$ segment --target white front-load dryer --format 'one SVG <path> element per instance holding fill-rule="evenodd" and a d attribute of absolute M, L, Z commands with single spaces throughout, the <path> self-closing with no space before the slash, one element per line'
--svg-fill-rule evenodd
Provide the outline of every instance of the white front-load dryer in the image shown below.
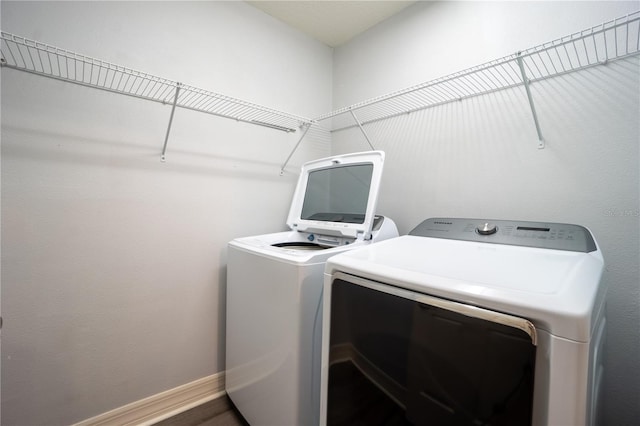
<path fill-rule="evenodd" d="M 604 267 L 603 257 L 590 232 L 584 227 L 567 224 L 446 218 L 426 219 L 409 234 L 335 256 L 328 260 L 325 271 L 321 385 L 321 424 L 355 424 L 522 425 L 598 425 L 603 369 L 602 353 L 605 340 L 605 286 L 600 282 Z"/>
<path fill-rule="evenodd" d="M 314 425 L 319 423 L 323 271 L 327 259 L 334 255 L 399 235 L 392 219 L 374 214 L 384 159 L 382 151 L 350 154 L 313 161 L 303 165 L 287 221 L 290 231 L 234 239 L 228 246 L 226 337 L 226 367 L 225 388 L 235 406 L 251 425 L 276 425 L 283 426 Z"/>

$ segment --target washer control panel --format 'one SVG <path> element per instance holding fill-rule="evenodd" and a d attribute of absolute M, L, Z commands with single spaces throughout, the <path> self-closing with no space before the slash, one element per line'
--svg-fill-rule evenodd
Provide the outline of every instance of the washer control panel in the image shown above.
<path fill-rule="evenodd" d="M 438 238 L 511 245 L 581 252 L 591 252 L 596 250 L 596 244 L 589 230 L 579 225 L 554 223 L 476 219 L 450 218 L 431 218 L 425 220 L 412 230 L 409 235 Z"/>

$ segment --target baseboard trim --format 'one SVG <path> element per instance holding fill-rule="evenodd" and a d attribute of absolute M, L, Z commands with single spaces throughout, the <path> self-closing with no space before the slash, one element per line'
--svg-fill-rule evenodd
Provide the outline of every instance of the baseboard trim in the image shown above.
<path fill-rule="evenodd" d="M 148 426 L 225 395 L 224 371 L 194 381 L 123 406 L 75 424 L 72 426 L 95 426 L 118 425 L 124 426 L 129 425 Z"/>

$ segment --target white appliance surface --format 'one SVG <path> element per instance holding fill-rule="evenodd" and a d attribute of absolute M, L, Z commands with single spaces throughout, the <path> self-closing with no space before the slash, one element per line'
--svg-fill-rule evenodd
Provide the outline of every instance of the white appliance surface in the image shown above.
<path fill-rule="evenodd" d="M 225 388 L 231 399 L 248 422 L 253 425 L 310 425 L 319 423 L 323 270 L 327 259 L 334 255 L 399 235 L 392 219 L 374 215 L 384 159 L 384 152 L 374 151 L 332 157 L 309 162 L 303 166 L 294 195 L 287 221 L 290 231 L 238 238 L 228 244 L 226 341 L 226 371 Z"/>
<path fill-rule="evenodd" d="M 602 356 L 606 333 L 605 303 L 607 287 L 601 283 L 604 261 L 600 250 L 587 229 L 575 225 L 526 223 L 520 227 L 511 222 L 501 227 L 500 232 L 493 225 L 470 219 L 435 219 L 426 220 L 412 231 L 429 228 L 427 234 L 406 235 L 331 257 L 325 266 L 321 383 L 321 424 L 326 424 L 328 381 L 330 361 L 331 300 L 333 280 L 345 281 L 395 294 L 425 295 L 523 319 L 535 325 L 534 343 L 537 347 L 532 425 L 597 424 L 603 371 Z M 447 225 L 460 226 L 456 235 L 448 235 Z M 566 226 L 582 229 L 574 233 L 573 228 L 565 233 Z M 587 249 L 573 250 L 582 244 Z M 583 233 L 590 241 L 584 242 Z M 340 325 L 340 330 L 349 325 Z"/>
<path fill-rule="evenodd" d="M 368 152 L 346 154 L 312 161 L 304 164 L 299 177 L 286 223 L 290 229 L 323 235 L 345 236 L 360 239 L 370 239 L 372 229 L 374 225 L 375 211 L 382 174 L 385 156 L 383 151 L 370 151 Z M 357 213 L 352 218 L 349 213 Z M 330 187 L 328 192 L 325 187 Z"/>
<path fill-rule="evenodd" d="M 538 327 L 561 337 L 584 342 L 589 339 L 591 328 L 591 309 L 598 294 L 603 261 L 600 252 L 584 253 L 505 245 L 498 245 L 406 235 L 334 257 L 328 262 L 326 273 L 330 275 L 337 270 L 380 281 L 419 292 L 481 306 L 526 317 Z"/>

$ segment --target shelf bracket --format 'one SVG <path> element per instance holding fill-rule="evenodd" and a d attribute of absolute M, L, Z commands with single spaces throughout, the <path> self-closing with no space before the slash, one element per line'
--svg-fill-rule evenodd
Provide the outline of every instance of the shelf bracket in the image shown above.
<path fill-rule="evenodd" d="M 540 127 L 534 103 L 530 88 L 530 82 L 528 78 L 526 73 L 522 56 L 520 51 L 516 55 L 517 62 L 520 69 L 522 78 L 525 88 L 531 110 L 538 137 L 538 149 L 543 149 L 545 146 Z"/>
<path fill-rule="evenodd" d="M 280 175 L 281 177 L 284 173 L 284 170 L 292 156 L 304 138 L 311 126 L 311 123 L 304 123 L 303 125 L 304 129 L 297 143 L 285 161 L 281 168 Z"/>
<path fill-rule="evenodd" d="M 161 156 L 161 161 L 164 162 L 165 160 L 165 156 L 170 132 L 174 115 L 175 110 L 181 86 L 181 83 L 177 83 L 176 86 L 175 94 L 170 115 L 168 126 L 165 138 Z"/>
<path fill-rule="evenodd" d="M 354 120 L 360 129 L 364 136 L 367 142 L 371 148 L 371 150 L 375 150 L 368 136 L 361 123 L 358 119 L 353 111 L 353 109 L 348 109 L 351 114 Z"/>

